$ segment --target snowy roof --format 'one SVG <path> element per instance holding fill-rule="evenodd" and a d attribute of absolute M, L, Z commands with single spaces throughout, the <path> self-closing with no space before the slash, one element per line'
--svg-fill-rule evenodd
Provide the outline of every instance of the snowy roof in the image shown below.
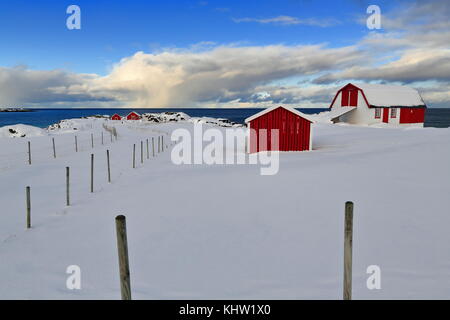
<path fill-rule="evenodd" d="M 245 123 L 247 123 L 255 119 L 280 107 L 285 109 L 313 123 L 315 122 L 313 118 L 299 111 L 294 108 L 285 106 L 273 106 L 259 112 L 245 119 Z"/>
<path fill-rule="evenodd" d="M 363 90 L 365 96 L 369 102 L 370 106 L 383 107 L 388 107 L 392 106 L 399 107 L 424 107 L 425 104 L 417 90 L 410 87 L 398 85 L 367 84 L 361 84 L 352 84 L 355 86 Z"/>
<path fill-rule="evenodd" d="M 127 116 L 131 114 L 135 114 L 139 116 L 141 115 L 139 113 L 135 111 L 130 111 L 132 112 L 129 112 Z"/>

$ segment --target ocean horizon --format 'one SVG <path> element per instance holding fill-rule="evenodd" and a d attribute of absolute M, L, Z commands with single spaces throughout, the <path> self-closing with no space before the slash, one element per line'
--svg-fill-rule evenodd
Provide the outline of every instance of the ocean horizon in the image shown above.
<path fill-rule="evenodd" d="M 134 108 L 38 108 L 30 108 L 30 111 L 16 112 L 0 112 L 0 127 L 18 124 L 24 124 L 44 128 L 65 119 L 78 118 L 97 115 L 106 115 L 110 116 L 116 113 L 122 116 L 127 114 L 132 111 L 143 113 L 178 112 L 183 112 L 193 117 L 201 117 L 224 118 L 237 123 L 244 123 L 244 119 L 264 109 L 265 108 Z M 428 127 L 445 128 L 450 127 L 450 109 L 446 108 L 428 108 L 426 112 L 424 127 Z M 328 110 L 327 108 L 295 108 L 305 114 L 314 114 Z"/>

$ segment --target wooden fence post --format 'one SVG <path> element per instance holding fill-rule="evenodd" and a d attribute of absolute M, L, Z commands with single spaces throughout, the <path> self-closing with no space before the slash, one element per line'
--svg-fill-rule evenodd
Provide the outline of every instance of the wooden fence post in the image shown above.
<path fill-rule="evenodd" d="M 149 141 L 147 137 L 146 142 L 146 149 L 147 153 L 146 151 L 147 159 L 149 159 Z"/>
<path fill-rule="evenodd" d="M 93 133 L 91 133 L 91 144 L 92 148 L 94 148 L 94 144 Z"/>
<path fill-rule="evenodd" d="M 53 152 L 54 158 L 56 158 L 56 154 L 55 141 L 53 137 L 52 139 L 53 148 Z"/>
<path fill-rule="evenodd" d="M 107 160 L 108 176 L 108 181 L 110 184 L 111 180 L 110 165 L 110 154 L 108 149 L 107 152 Z"/>
<path fill-rule="evenodd" d="M 143 164 L 143 141 L 141 141 L 140 148 L 140 154 L 141 160 L 141 164 Z"/>
<path fill-rule="evenodd" d="M 161 149 L 160 146 L 160 136 L 158 136 L 158 152 L 159 154 Z"/>
<path fill-rule="evenodd" d="M 77 141 L 77 137 L 75 134 L 75 151 L 78 152 L 78 145 Z"/>
<path fill-rule="evenodd" d="M 155 157 L 155 148 L 154 141 L 154 137 L 152 137 L 152 156 Z"/>
<path fill-rule="evenodd" d="M 112 132 L 110 132 L 111 144 L 113 141 L 113 136 Z"/>
<path fill-rule="evenodd" d="M 70 168 L 68 167 L 66 167 L 66 205 L 69 206 L 70 206 Z"/>
<path fill-rule="evenodd" d="M 30 188 L 28 185 L 26 188 L 26 219 L 27 229 L 31 228 L 31 203 L 30 192 Z"/>
<path fill-rule="evenodd" d="M 94 191 L 94 154 L 91 154 L 91 193 L 95 192 Z"/>
<path fill-rule="evenodd" d="M 162 134 L 161 139 L 162 152 L 164 152 L 164 138 L 163 140 L 164 136 Z"/>
<path fill-rule="evenodd" d="M 31 143 L 32 142 L 28 141 L 28 162 L 30 166 L 32 164 L 31 157 Z"/>
<path fill-rule="evenodd" d="M 104 145 L 104 134 L 102 130 L 101 135 L 101 144 Z"/>
<path fill-rule="evenodd" d="M 345 227 L 344 250 L 344 275 L 343 300 L 352 300 L 352 253 L 353 231 L 353 202 L 348 201 L 345 205 Z"/>
<path fill-rule="evenodd" d="M 137 145 L 133 144 L 133 168 L 137 167 L 135 165 L 135 152 L 136 146 Z"/>
<path fill-rule="evenodd" d="M 117 243 L 119 264 L 120 278 L 121 296 L 122 300 L 131 300 L 130 272 L 129 267 L 128 249 L 127 240 L 126 219 L 124 215 L 120 215 L 115 218 L 116 226 Z"/>

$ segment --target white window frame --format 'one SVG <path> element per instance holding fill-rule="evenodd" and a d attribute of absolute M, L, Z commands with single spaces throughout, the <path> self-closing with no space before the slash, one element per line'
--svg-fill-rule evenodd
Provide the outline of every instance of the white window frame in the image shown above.
<path fill-rule="evenodd" d="M 375 110 L 375 119 L 380 119 L 381 117 L 381 112 L 382 114 L 381 109 L 381 108 L 376 107 Z"/>
<path fill-rule="evenodd" d="M 397 108 L 391 108 L 390 113 L 390 118 L 397 118 Z"/>

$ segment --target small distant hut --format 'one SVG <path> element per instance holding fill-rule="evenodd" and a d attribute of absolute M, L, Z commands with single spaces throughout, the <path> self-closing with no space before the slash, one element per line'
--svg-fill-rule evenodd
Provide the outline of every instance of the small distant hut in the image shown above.
<path fill-rule="evenodd" d="M 115 113 L 117 114 L 112 115 L 110 119 L 113 120 L 122 120 L 122 118 L 119 114 Z"/>
<path fill-rule="evenodd" d="M 129 113 L 126 117 L 127 120 L 137 120 L 141 119 L 141 115 L 136 112 L 133 111 Z"/>

